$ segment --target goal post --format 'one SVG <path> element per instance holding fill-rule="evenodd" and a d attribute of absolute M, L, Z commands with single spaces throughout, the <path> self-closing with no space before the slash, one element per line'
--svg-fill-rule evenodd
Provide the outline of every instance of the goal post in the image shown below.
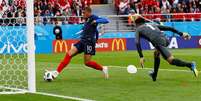
<path fill-rule="evenodd" d="M 35 47 L 34 32 L 34 11 L 33 7 L 34 9 L 34 3 L 33 5 L 34 0 L 26 0 L 26 11 L 27 17 L 26 15 L 27 22 L 26 20 L 27 28 L 27 38 L 28 42 L 27 40 L 28 44 L 28 91 L 32 93 L 36 92 L 36 77 L 35 73 L 36 75 L 35 66 Z"/>
<path fill-rule="evenodd" d="M 36 81 L 35 60 L 35 41 L 34 36 L 35 38 L 34 25 L 34 0 L 25 0 L 25 5 L 24 3 L 25 8 L 23 10 L 21 9 L 19 16 L 13 17 L 9 17 L 5 16 L 0 18 L 0 94 L 8 94 L 29 93 L 35 93 L 36 91 Z M 11 14 L 13 13 L 11 12 L 7 12 Z"/>

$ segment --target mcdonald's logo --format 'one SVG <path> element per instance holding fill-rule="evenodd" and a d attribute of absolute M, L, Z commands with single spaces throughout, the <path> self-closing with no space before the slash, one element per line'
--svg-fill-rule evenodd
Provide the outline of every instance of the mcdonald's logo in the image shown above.
<path fill-rule="evenodd" d="M 112 44 L 112 51 L 114 51 L 116 49 L 118 52 L 120 50 L 120 46 L 121 46 L 121 50 L 125 50 L 125 43 L 123 39 L 113 39 Z"/>
<path fill-rule="evenodd" d="M 68 50 L 68 46 L 66 41 L 64 40 L 56 40 L 54 47 L 55 45 L 54 50 L 55 53 L 63 52 L 67 52 Z"/>

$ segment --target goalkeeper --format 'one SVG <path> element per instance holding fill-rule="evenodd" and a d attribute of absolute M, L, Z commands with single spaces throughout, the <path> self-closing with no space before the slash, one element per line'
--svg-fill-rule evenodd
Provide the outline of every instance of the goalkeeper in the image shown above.
<path fill-rule="evenodd" d="M 188 40 L 192 37 L 189 34 L 180 32 L 175 29 L 171 27 L 154 24 L 152 24 L 146 23 L 146 19 L 139 15 L 135 15 L 135 23 L 137 27 L 136 32 L 136 40 L 135 38 L 136 45 L 140 58 L 140 63 L 143 68 L 144 64 L 144 58 L 141 47 L 140 42 L 140 38 L 143 38 L 147 40 L 152 43 L 155 48 L 154 57 L 154 71 L 151 71 L 150 74 L 151 78 L 152 76 L 153 81 L 156 81 L 157 77 L 158 70 L 160 65 L 160 55 L 162 55 L 162 56 L 169 64 L 174 65 L 181 67 L 187 67 L 193 72 L 196 77 L 198 77 L 198 71 L 197 71 L 195 62 L 187 62 L 180 59 L 176 59 L 172 54 L 167 48 L 167 47 L 169 44 L 169 42 L 162 31 L 171 31 L 177 34 L 182 37 L 186 40 Z"/>

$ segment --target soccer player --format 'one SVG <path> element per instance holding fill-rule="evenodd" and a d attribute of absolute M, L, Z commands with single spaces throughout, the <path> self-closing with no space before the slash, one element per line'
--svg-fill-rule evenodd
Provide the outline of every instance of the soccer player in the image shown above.
<path fill-rule="evenodd" d="M 53 75 L 51 75 L 55 78 L 61 73 L 64 68 L 68 65 L 73 57 L 80 53 L 84 52 L 84 64 L 87 66 L 92 68 L 103 72 L 104 76 L 106 79 L 109 78 L 108 72 L 108 68 L 105 66 L 103 66 L 92 60 L 92 56 L 95 55 L 96 50 L 95 49 L 95 45 L 98 39 L 99 34 L 97 28 L 98 24 L 105 24 L 110 22 L 105 18 L 102 18 L 92 14 L 92 11 L 90 7 L 86 7 L 83 11 L 83 17 L 85 18 L 85 22 L 83 27 L 80 33 L 81 37 L 80 36 L 80 41 L 75 44 L 72 47 L 66 54 L 63 60 L 58 66 L 56 71 L 53 71 Z"/>
<path fill-rule="evenodd" d="M 146 23 L 146 19 L 139 15 L 134 15 L 136 16 L 135 20 L 136 28 L 137 26 L 136 33 L 136 39 L 135 39 L 137 50 L 139 54 L 140 58 L 140 63 L 143 68 L 144 64 L 144 58 L 141 47 L 140 42 L 140 38 L 143 38 L 147 40 L 152 43 L 155 48 L 154 57 L 154 71 L 150 72 L 150 76 L 151 76 L 153 81 L 156 81 L 157 77 L 158 70 L 160 65 L 160 53 L 162 56 L 169 64 L 181 67 L 186 67 L 190 69 L 194 74 L 197 78 L 198 76 L 198 71 L 197 71 L 195 62 L 187 62 L 180 59 L 176 59 L 172 54 L 167 48 L 167 47 L 169 44 L 169 42 L 162 31 L 171 31 L 177 34 L 182 37 L 186 40 L 187 38 L 188 40 L 192 37 L 189 34 L 185 33 L 183 33 L 171 27 L 154 24 Z"/>

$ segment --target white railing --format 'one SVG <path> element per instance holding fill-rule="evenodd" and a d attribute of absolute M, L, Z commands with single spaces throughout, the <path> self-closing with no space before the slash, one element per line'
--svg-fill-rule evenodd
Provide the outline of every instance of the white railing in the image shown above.
<path fill-rule="evenodd" d="M 102 15 L 100 16 L 107 17 L 110 21 L 110 23 L 105 25 L 100 26 L 99 29 L 101 29 L 102 33 L 107 32 L 126 32 L 135 31 L 135 25 L 132 20 L 131 22 L 128 17 L 132 15 Z M 201 13 L 181 13 L 175 14 L 143 14 L 142 16 L 151 21 L 163 22 L 178 21 L 201 21 Z M 35 17 L 35 24 L 41 25 L 50 24 L 54 24 L 58 23 L 65 24 L 79 24 L 84 22 L 84 21 L 82 16 L 58 16 L 54 17 L 48 16 L 41 16 L 39 17 Z M 26 21 L 24 17 L 23 19 L 22 17 L 20 18 L 1 18 L 0 20 L 0 24 L 1 26 L 6 25 L 11 25 L 9 26 L 15 25 L 13 26 L 22 25 L 26 25 Z"/>
<path fill-rule="evenodd" d="M 201 13 L 174 13 L 170 14 L 142 14 L 145 18 L 156 21 L 164 22 L 179 21 L 201 21 Z M 64 24 L 78 24 L 83 23 L 83 19 L 82 16 L 38 16 L 40 17 L 35 17 L 35 24 L 55 24 L 57 22 L 62 22 Z M 8 25 L 8 21 L 10 25 L 27 24 L 24 22 L 26 22 L 25 18 L 21 17 L 17 17 L 19 18 L 0 18 L 0 25 Z M 100 15 L 106 17 L 110 19 L 113 21 L 117 20 L 116 21 L 120 19 L 121 21 L 128 22 L 128 17 L 131 15 Z"/>

